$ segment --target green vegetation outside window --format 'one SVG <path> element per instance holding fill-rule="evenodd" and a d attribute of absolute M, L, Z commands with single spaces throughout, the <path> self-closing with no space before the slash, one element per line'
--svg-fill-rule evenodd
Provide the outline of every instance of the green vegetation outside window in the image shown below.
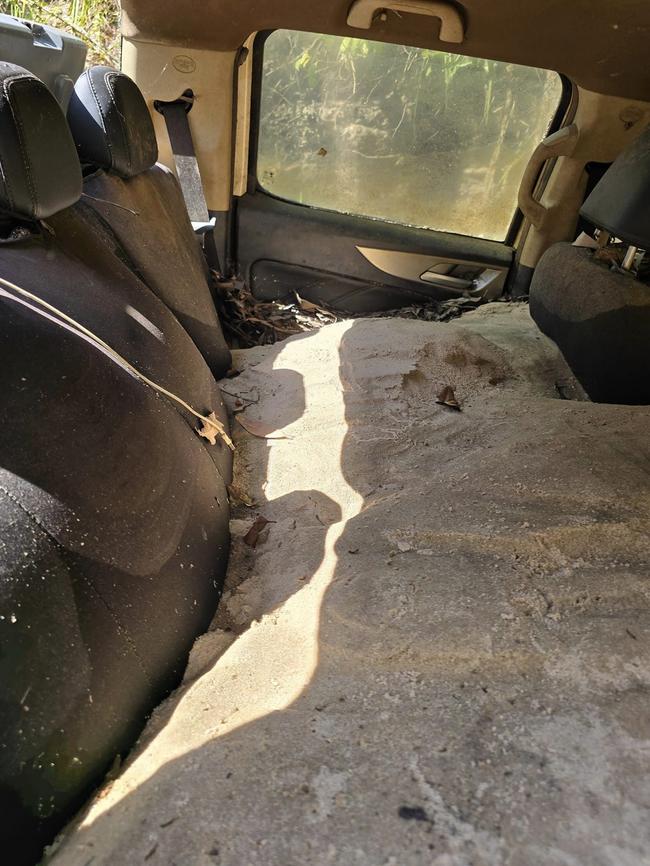
<path fill-rule="evenodd" d="M 546 134 L 561 99 L 562 83 L 557 73 L 505 63 L 366 40 L 277 30 L 265 41 L 258 155 L 258 182 L 272 195 L 307 205 L 419 227 L 504 241 L 516 209 L 519 183 L 531 153 Z"/>

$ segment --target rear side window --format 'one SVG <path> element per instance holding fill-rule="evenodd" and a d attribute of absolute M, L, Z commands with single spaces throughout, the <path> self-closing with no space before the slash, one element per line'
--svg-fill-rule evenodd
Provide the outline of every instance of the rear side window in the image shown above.
<path fill-rule="evenodd" d="M 499 62 L 372 41 L 282 30 L 273 32 L 265 42 L 257 160 L 258 183 L 269 193 L 288 200 L 343 213 L 361 215 L 407 225 L 503 241 L 515 214 L 518 188 L 529 157 L 548 130 L 562 97 L 562 82 L 557 73 Z"/>

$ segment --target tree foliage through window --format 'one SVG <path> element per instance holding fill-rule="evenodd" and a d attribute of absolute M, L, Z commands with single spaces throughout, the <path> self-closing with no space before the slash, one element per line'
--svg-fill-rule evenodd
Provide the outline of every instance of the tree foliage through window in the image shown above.
<path fill-rule="evenodd" d="M 518 185 L 531 152 L 545 134 L 561 98 L 560 76 L 547 71 L 435 51 L 355 39 L 278 30 L 265 43 L 258 177 L 265 189 L 279 196 L 317 206 L 419 226 L 503 240 L 514 213 Z"/>

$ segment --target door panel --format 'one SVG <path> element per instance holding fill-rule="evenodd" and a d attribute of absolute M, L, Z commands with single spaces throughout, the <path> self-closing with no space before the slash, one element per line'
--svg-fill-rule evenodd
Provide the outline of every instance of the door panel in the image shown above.
<path fill-rule="evenodd" d="M 285 298 L 293 289 L 305 298 L 351 312 L 381 311 L 428 300 L 454 297 L 466 293 L 457 287 L 437 285 L 422 279 L 420 275 L 443 262 L 463 263 L 481 272 L 487 267 L 506 273 L 513 259 L 513 248 L 501 243 L 401 226 L 360 217 L 339 214 L 282 201 L 260 191 L 244 197 L 238 204 L 238 256 L 240 272 L 257 298 L 269 300 Z M 417 265 L 389 274 L 378 255 L 366 252 L 368 248 L 416 258 Z"/>

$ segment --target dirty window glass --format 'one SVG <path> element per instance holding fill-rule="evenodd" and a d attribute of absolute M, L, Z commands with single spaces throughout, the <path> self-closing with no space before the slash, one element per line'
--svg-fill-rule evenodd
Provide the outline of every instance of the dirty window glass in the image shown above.
<path fill-rule="evenodd" d="M 545 135 L 561 99 L 562 83 L 557 73 L 505 63 L 371 41 L 289 31 L 275 31 L 265 44 L 258 156 L 258 181 L 265 190 L 281 198 L 340 212 L 368 216 L 402 224 L 504 241 L 515 211 L 519 184 L 531 152 Z"/>

